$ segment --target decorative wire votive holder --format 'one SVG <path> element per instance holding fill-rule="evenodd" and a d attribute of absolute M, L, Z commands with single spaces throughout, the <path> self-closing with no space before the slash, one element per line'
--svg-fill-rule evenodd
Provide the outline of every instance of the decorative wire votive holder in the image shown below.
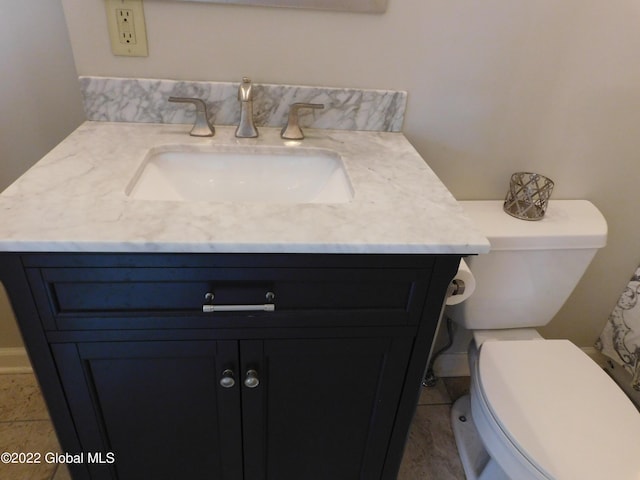
<path fill-rule="evenodd" d="M 533 221 L 542 219 L 546 211 L 551 194 L 555 183 L 550 179 L 540 174 L 528 172 L 515 172 L 511 177 L 509 188 L 504 203 L 503 208 L 506 213 L 520 219 Z"/>

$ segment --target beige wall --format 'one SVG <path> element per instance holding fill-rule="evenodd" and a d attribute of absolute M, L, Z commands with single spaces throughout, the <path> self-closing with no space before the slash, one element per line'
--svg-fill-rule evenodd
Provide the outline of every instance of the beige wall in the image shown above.
<path fill-rule="evenodd" d="M 0 4 L 0 67 L 2 74 L 0 81 L 0 191 L 6 187 L 81 123 L 84 117 L 73 59 L 60 0 L 32 0 L 28 2 L 12 2 L 2 0 Z M 4 291 L 0 287 L 0 348 L 21 346 L 22 342 Z"/>
<path fill-rule="evenodd" d="M 144 1 L 150 53 L 149 58 L 123 58 L 110 55 L 103 1 L 63 0 L 78 74 L 232 81 L 247 75 L 259 82 L 361 87 L 408 90 L 409 100 L 404 132 L 458 199 L 502 198 L 512 171 L 535 170 L 556 180 L 555 198 L 589 198 L 603 211 L 610 224 L 609 246 L 600 253 L 569 302 L 543 334 L 568 337 L 583 347 L 592 344 L 640 256 L 640 222 L 636 221 L 636 184 L 640 174 L 640 34 L 640 7 L 635 0 L 540 0 L 533 2 L 494 0 L 479 2 L 468 0 L 391 0 L 384 16 L 148 0 Z"/>

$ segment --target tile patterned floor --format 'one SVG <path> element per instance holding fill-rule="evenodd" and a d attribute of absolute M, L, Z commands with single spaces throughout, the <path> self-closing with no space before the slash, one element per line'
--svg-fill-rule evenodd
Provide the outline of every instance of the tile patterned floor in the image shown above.
<path fill-rule="evenodd" d="M 8 374 L 0 376 L 0 452 L 31 452 L 43 455 L 48 452 L 60 452 L 61 450 L 38 386 L 33 374 Z M 54 463 L 48 463 L 41 457 L 40 463 L 24 464 L 0 462 L 0 479 L 7 480 L 71 480 L 67 470 Z"/>
<path fill-rule="evenodd" d="M 452 402 L 468 391 L 469 377 L 442 379 L 434 387 L 423 389 L 411 429 L 398 480 L 464 480 L 464 476 L 449 423 L 449 415 Z M 36 381 L 32 374 L 0 374 L 0 452 L 61 452 L 59 445 Z M 39 464 L 7 464 L 0 462 L 0 480 L 72 480 L 65 465 L 50 464 L 43 461 Z"/>
<path fill-rule="evenodd" d="M 450 424 L 451 403 L 469 391 L 469 377 L 464 377 L 439 379 L 435 387 L 430 388 L 423 388 L 409 435 L 402 464 L 397 480 L 465 480 L 465 475 L 458 454 Z"/>

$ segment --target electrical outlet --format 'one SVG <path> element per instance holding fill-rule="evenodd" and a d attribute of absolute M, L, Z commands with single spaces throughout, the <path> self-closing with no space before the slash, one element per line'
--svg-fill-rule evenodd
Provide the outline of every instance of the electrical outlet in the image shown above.
<path fill-rule="evenodd" d="M 106 9 L 112 53 L 115 55 L 132 56 L 148 56 L 148 51 L 143 7 L 142 0 L 106 0 Z"/>
<path fill-rule="evenodd" d="M 136 45 L 137 41 L 135 32 L 135 28 L 133 10 L 121 8 L 116 10 L 116 17 L 118 29 L 118 36 L 120 44 L 131 45 Z"/>

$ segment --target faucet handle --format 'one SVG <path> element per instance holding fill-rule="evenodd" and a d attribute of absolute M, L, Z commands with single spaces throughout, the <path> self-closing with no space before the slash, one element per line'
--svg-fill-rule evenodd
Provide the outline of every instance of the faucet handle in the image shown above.
<path fill-rule="evenodd" d="M 190 133 L 191 136 L 204 137 L 210 137 L 215 135 L 215 129 L 209 120 L 206 103 L 202 100 L 198 98 L 180 97 L 173 97 L 173 96 L 168 99 L 169 102 L 180 103 L 188 103 L 193 104 L 196 108 L 196 117 L 194 125 Z"/>
<path fill-rule="evenodd" d="M 293 103 L 290 108 L 287 125 L 281 130 L 281 139 L 298 140 L 304 139 L 304 135 L 299 125 L 298 110 L 301 108 L 324 109 L 324 104 L 298 103 Z"/>

